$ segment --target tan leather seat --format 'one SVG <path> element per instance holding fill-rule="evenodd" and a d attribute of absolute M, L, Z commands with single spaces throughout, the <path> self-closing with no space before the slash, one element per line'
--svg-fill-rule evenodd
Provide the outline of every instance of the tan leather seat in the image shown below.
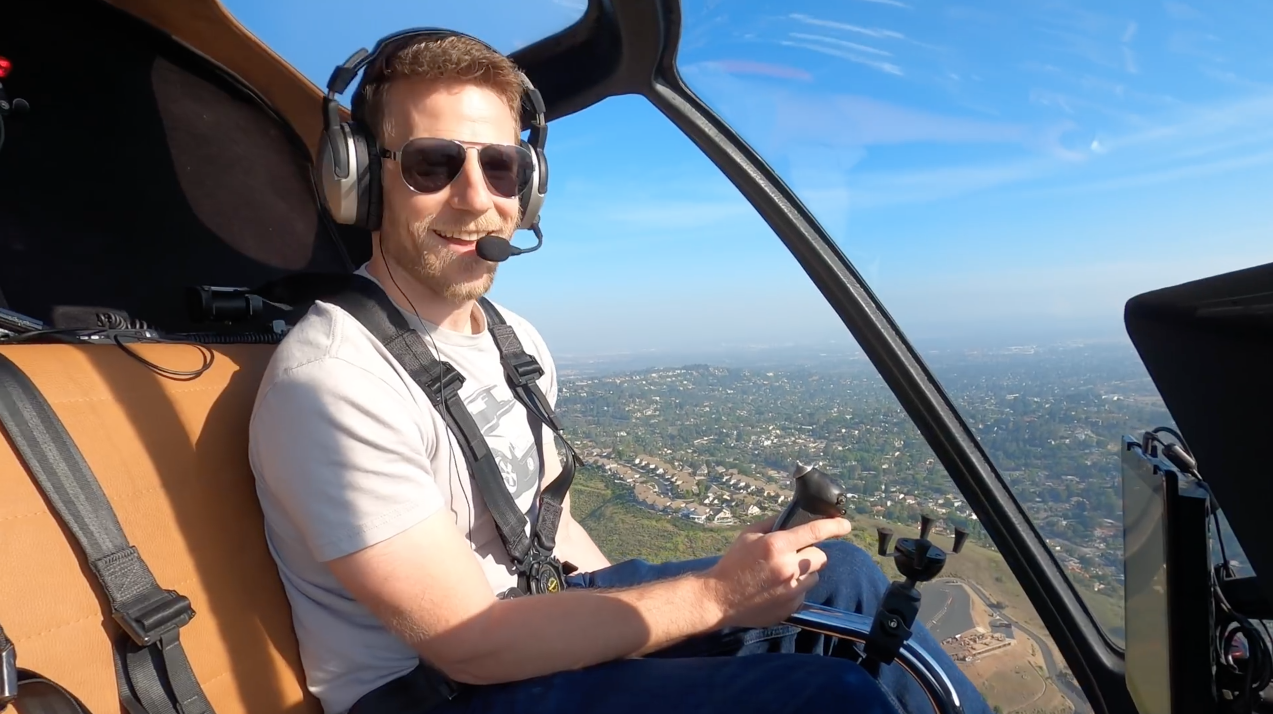
<path fill-rule="evenodd" d="M 318 702 L 305 690 L 290 609 L 263 535 L 262 518 L 247 457 L 247 426 L 259 379 L 273 350 L 272 346 L 236 345 L 215 348 L 212 368 L 197 379 L 182 381 L 160 375 L 116 346 L 27 345 L 0 347 L 0 351 L 26 372 L 66 426 L 115 509 L 123 529 L 152 570 L 160 586 L 188 596 L 197 614 L 180 636 L 197 677 L 217 714 L 320 713 Z M 116 690 L 111 644 L 119 629 L 72 536 L 50 510 L 37 485 L 5 439 L 0 448 L 0 623 L 15 643 L 19 666 L 37 671 L 67 687 L 95 714 L 123 711 Z M 131 345 L 145 359 L 171 369 L 194 370 L 204 361 L 197 347 L 184 345 Z"/>

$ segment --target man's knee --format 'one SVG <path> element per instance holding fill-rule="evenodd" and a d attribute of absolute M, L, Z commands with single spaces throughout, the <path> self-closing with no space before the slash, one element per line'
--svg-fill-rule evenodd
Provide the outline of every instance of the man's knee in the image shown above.
<path fill-rule="evenodd" d="M 827 555 L 828 560 L 827 569 L 831 569 L 863 579 L 864 583 L 886 588 L 890 580 L 875 562 L 871 553 L 851 542 L 837 539 L 822 542 L 816 545 Z"/>
<path fill-rule="evenodd" d="M 827 565 L 819 572 L 819 582 L 809 594 L 811 601 L 841 609 L 869 614 L 873 612 L 889 584 L 889 580 L 867 551 L 849 542 L 841 540 L 832 540 L 818 543 L 817 547 L 827 555 Z"/>

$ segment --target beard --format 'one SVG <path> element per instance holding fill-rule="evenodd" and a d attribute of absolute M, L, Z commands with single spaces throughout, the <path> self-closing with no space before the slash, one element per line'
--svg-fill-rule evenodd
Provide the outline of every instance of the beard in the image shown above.
<path fill-rule="evenodd" d="M 445 234 L 468 233 L 494 234 L 504 236 L 510 235 L 515 227 L 516 218 L 504 221 L 492 212 L 474 221 L 463 224 L 444 225 L 436 222 L 436 216 L 431 216 L 403 225 L 385 237 L 384 257 L 402 268 L 409 276 L 426 289 L 455 304 L 475 300 L 486 294 L 492 286 L 498 263 L 486 261 L 474 253 L 457 254 L 443 239 L 429 232 L 431 228 Z"/>

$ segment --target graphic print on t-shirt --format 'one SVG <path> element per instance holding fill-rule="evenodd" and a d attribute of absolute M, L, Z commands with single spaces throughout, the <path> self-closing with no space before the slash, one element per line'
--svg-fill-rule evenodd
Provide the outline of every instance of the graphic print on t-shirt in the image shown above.
<path fill-rule="evenodd" d="M 517 499 L 537 486 L 539 475 L 538 460 L 534 441 L 527 432 L 506 418 L 521 410 L 515 399 L 500 400 L 495 393 L 496 385 L 488 385 L 476 390 L 466 403 L 497 462 L 505 483 L 513 497 Z"/>

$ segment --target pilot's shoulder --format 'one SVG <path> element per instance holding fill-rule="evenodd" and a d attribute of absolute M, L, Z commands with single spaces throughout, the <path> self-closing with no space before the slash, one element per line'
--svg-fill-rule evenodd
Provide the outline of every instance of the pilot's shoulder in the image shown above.
<path fill-rule="evenodd" d="M 350 366 L 367 375 L 397 386 L 399 382 L 386 351 L 363 325 L 342 309 L 322 301 L 316 301 L 307 312 L 290 330 L 273 353 L 263 381 L 268 384 L 303 372 L 311 375 L 349 371 Z M 336 383 L 327 388 L 335 390 L 343 385 Z"/>

